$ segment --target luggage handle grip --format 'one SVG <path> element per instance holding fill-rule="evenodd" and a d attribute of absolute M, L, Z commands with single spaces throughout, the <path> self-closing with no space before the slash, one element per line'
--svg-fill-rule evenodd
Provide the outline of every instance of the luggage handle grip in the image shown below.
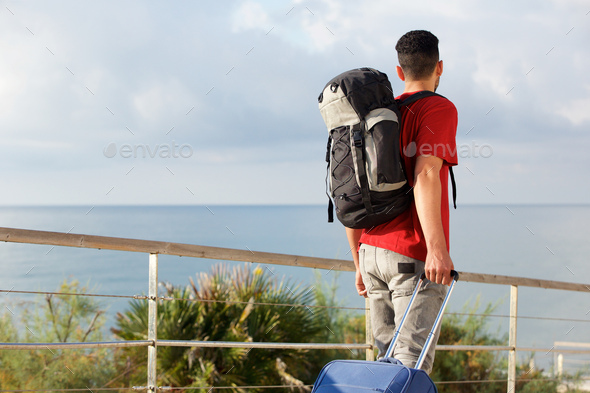
<path fill-rule="evenodd" d="M 456 271 L 451 269 L 450 274 L 455 282 L 459 280 L 459 273 Z M 420 280 L 422 280 L 426 279 L 426 274 L 423 272 L 421 275 Z"/>

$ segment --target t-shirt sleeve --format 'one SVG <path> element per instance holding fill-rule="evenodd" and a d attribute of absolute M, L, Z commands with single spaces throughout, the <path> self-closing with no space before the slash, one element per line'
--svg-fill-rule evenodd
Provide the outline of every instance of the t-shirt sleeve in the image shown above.
<path fill-rule="evenodd" d="M 433 97 L 432 101 L 423 107 L 424 111 L 416 136 L 417 155 L 432 155 L 443 159 L 447 165 L 457 165 L 458 163 L 456 140 L 456 133 L 458 121 L 457 110 L 451 101 L 441 97 Z"/>

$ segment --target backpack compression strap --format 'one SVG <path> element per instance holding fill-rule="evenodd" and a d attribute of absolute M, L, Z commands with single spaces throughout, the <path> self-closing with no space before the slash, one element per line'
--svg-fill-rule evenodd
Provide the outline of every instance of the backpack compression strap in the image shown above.
<path fill-rule="evenodd" d="M 363 135 L 366 130 L 366 125 L 364 121 L 360 121 L 362 122 L 353 126 L 351 130 L 353 141 L 353 146 L 350 147 L 355 150 L 353 156 L 356 160 L 356 168 L 360 184 L 362 200 L 368 214 L 373 214 L 373 207 L 371 203 L 370 193 L 365 165 L 364 148 L 364 137 Z"/>
<path fill-rule="evenodd" d="M 334 207 L 332 199 L 329 193 L 329 187 L 330 165 L 330 159 L 331 145 L 332 139 L 330 134 L 328 137 L 326 157 L 327 166 L 326 185 L 326 196 L 327 194 L 329 200 L 328 209 L 328 222 L 331 223 L 333 222 L 333 211 Z"/>

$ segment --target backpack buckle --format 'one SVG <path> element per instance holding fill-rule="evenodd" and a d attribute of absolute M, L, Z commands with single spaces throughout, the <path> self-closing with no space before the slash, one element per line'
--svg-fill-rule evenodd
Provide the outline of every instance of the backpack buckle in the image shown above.
<path fill-rule="evenodd" d="M 359 148 L 363 146 L 362 130 L 357 128 L 353 130 L 352 138 L 355 147 Z"/>

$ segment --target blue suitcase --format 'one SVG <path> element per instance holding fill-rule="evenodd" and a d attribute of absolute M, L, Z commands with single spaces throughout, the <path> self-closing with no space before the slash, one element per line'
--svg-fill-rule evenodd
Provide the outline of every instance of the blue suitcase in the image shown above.
<path fill-rule="evenodd" d="M 427 353 L 432 343 L 432 338 L 441 321 L 444 310 L 455 284 L 459 277 L 458 272 L 452 271 L 453 279 L 434 324 L 429 334 L 415 368 L 406 367 L 397 360 L 391 357 L 402 327 L 416 295 L 425 278 L 425 274 L 422 274 L 400 323 L 384 358 L 377 361 L 345 360 L 336 360 L 329 363 L 322 369 L 313 387 L 312 393 L 354 393 L 358 392 L 411 393 L 437 393 L 437 389 L 427 373 L 420 369 Z"/>

